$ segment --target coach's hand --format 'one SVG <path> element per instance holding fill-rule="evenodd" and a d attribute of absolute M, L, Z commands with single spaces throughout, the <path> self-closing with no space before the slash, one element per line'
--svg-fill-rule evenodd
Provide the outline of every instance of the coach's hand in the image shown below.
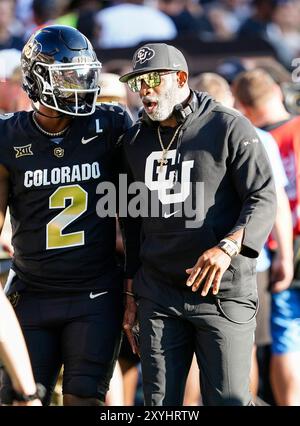
<path fill-rule="evenodd" d="M 203 282 L 203 287 L 201 293 L 202 296 L 206 296 L 208 293 L 211 287 L 214 295 L 218 293 L 220 286 L 221 279 L 224 273 L 228 268 L 231 262 L 231 257 L 224 252 L 223 250 L 216 246 L 206 251 L 199 257 L 197 261 L 193 268 L 186 269 L 186 273 L 190 275 L 186 283 L 188 287 L 192 287 L 192 291 L 196 292 L 199 288 Z"/>

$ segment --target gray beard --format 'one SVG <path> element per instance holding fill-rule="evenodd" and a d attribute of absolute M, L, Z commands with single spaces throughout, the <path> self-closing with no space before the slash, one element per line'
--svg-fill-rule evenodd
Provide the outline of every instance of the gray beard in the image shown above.
<path fill-rule="evenodd" d="M 174 106 L 181 102 L 178 98 L 178 93 L 174 93 L 173 91 L 167 91 L 166 93 L 161 95 L 158 99 L 158 102 L 157 107 L 154 113 L 148 115 L 151 120 L 154 121 L 163 121 L 168 119 L 172 116 L 173 112 Z"/>

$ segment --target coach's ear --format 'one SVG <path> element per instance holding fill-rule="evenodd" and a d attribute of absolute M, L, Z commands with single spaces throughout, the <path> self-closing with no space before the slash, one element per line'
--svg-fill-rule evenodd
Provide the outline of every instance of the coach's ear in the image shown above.
<path fill-rule="evenodd" d="M 187 73 L 184 71 L 178 71 L 177 73 L 177 77 L 178 87 L 182 87 L 187 83 L 188 77 Z"/>

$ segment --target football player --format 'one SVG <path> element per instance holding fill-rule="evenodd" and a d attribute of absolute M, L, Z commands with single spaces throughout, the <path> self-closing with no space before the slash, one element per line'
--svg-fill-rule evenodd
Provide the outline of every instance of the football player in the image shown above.
<path fill-rule="evenodd" d="M 0 232 L 8 204 L 10 209 L 13 232 L 12 240 L 14 249 L 13 265 L 6 287 L 6 292 L 14 306 L 26 340 L 36 381 L 42 383 L 48 391 L 43 404 L 48 404 L 59 373 L 63 364 L 63 405 L 99 405 L 103 404 L 119 349 L 122 319 L 122 278 L 115 261 L 115 217 L 100 218 L 96 213 L 97 185 L 104 181 L 113 181 L 116 171 L 116 145 L 120 137 L 131 124 L 130 116 L 120 107 L 109 105 L 95 106 L 99 90 L 98 84 L 101 65 L 88 39 L 76 29 L 66 26 L 49 26 L 35 32 L 24 47 L 21 58 L 24 88 L 32 102 L 33 111 L 4 115 L 0 121 Z M 7 378 L 1 394 L 4 402 L 10 386 Z"/>

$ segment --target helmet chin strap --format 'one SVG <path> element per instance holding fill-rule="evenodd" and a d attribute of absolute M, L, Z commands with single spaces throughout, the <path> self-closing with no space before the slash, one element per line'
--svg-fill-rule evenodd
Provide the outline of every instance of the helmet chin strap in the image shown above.
<path fill-rule="evenodd" d="M 59 118 L 66 117 L 70 118 L 72 116 L 66 115 L 68 114 L 61 113 L 55 116 L 50 116 L 45 114 L 40 111 L 39 110 L 36 106 L 34 102 L 31 102 L 33 110 L 38 114 L 39 114 L 45 117 L 55 119 Z"/>

